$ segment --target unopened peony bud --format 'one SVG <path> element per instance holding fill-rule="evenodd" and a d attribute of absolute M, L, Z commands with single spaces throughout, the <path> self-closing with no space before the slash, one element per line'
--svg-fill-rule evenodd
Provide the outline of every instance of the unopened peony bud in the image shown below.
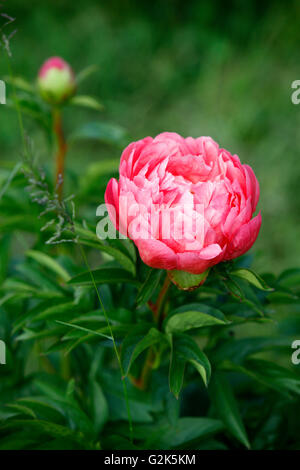
<path fill-rule="evenodd" d="M 42 66 L 39 71 L 38 80 L 38 85 L 40 93 L 43 99 L 51 104 L 60 104 L 62 103 L 75 94 L 76 88 L 76 83 L 74 73 L 69 64 L 59 57 L 51 57 Z"/>

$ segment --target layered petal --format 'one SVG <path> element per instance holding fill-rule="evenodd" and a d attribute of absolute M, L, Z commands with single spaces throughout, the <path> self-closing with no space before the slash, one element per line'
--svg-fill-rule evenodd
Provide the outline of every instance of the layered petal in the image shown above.
<path fill-rule="evenodd" d="M 233 238 L 228 245 L 224 258 L 224 260 L 229 260 L 237 257 L 242 255 L 248 251 L 252 246 L 256 240 L 261 226 L 261 213 L 260 213 L 247 223 L 241 226 Z"/>
<path fill-rule="evenodd" d="M 154 268 L 165 269 L 170 270 L 177 269 L 177 256 L 172 249 L 167 246 L 162 242 L 158 240 L 152 239 L 144 240 L 140 239 L 136 241 L 136 243 L 141 257 L 144 263 Z"/>
<path fill-rule="evenodd" d="M 149 137 L 130 144 L 121 155 L 119 183 L 113 178 L 108 184 L 105 195 L 105 199 L 109 214 L 116 228 L 131 238 L 137 246 L 142 259 L 147 264 L 156 268 L 182 270 L 199 274 L 220 261 L 232 259 L 246 252 L 256 240 L 261 224 L 261 214 L 252 219 L 259 197 L 259 185 L 253 170 L 247 165 L 242 165 L 238 156 L 223 149 L 210 137 L 186 138 L 171 132 L 164 132 L 153 138 Z"/>

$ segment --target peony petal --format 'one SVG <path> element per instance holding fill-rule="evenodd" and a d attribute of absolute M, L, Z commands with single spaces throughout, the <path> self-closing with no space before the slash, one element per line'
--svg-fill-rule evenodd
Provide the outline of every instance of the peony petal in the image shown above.
<path fill-rule="evenodd" d="M 221 261 L 226 250 L 226 245 L 219 253 L 219 255 L 211 259 L 203 259 L 198 252 L 187 252 L 178 254 L 178 269 L 183 270 L 189 272 L 193 274 L 199 274 L 203 272 L 209 268 L 215 265 Z M 215 249 L 215 253 L 220 250 Z"/>
<path fill-rule="evenodd" d="M 246 224 L 242 225 L 233 238 L 230 242 L 227 249 L 225 254 L 224 259 L 229 260 L 236 257 L 240 256 L 249 250 L 254 243 L 258 235 L 261 225 L 261 213 L 260 213 Z"/>
<path fill-rule="evenodd" d="M 217 244 L 212 244 L 202 249 L 199 253 L 200 258 L 203 259 L 208 260 L 212 259 L 216 257 L 222 252 L 222 248 Z"/>
<path fill-rule="evenodd" d="M 135 241 L 139 251 L 141 257 L 144 263 L 154 268 L 171 270 L 169 269 L 177 269 L 177 259 L 176 255 L 172 249 L 168 247 L 162 242 L 158 240 L 152 239 L 145 240 L 141 239 Z"/>
<path fill-rule="evenodd" d="M 119 230 L 119 211 L 118 213 L 119 207 L 119 196 L 118 191 L 119 193 L 118 183 L 116 179 L 112 178 L 109 182 L 106 189 L 104 197 L 107 208 L 108 213 L 111 220 L 116 229 Z M 113 206 L 115 210 L 111 210 Z"/>
<path fill-rule="evenodd" d="M 177 255 L 178 259 L 178 267 L 177 269 L 185 271 L 194 274 L 198 274 L 202 273 L 208 269 L 211 265 L 211 261 L 210 260 L 206 260 L 200 259 L 199 254 L 200 253 L 194 252 L 186 252 L 184 253 L 180 253 Z"/>
<path fill-rule="evenodd" d="M 140 140 L 136 142 L 133 142 L 126 147 L 123 152 L 121 156 L 120 167 L 120 175 L 126 176 L 131 178 L 133 174 L 133 169 L 134 165 L 139 158 L 142 150 L 154 140 L 150 136 Z"/>
<path fill-rule="evenodd" d="M 243 165 L 245 171 L 249 177 L 250 179 L 251 185 L 250 189 L 248 186 L 248 192 L 247 197 L 251 196 L 252 202 L 253 212 L 255 212 L 256 208 L 259 198 L 260 194 L 260 190 L 258 181 L 252 169 L 249 165 Z"/>

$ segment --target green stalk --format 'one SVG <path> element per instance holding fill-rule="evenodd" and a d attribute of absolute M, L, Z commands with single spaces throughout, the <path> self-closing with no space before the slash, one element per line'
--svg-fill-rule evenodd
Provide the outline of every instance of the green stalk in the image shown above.
<path fill-rule="evenodd" d="M 116 345 L 111 326 L 110 322 L 105 309 L 101 298 L 97 288 L 93 274 L 90 269 L 83 247 L 79 244 L 82 256 L 89 272 L 95 289 L 97 294 L 98 299 L 101 306 L 109 328 L 113 343 L 114 349 L 117 358 L 122 378 L 124 375 L 124 371 L 121 362 L 119 353 Z M 14 83 L 14 77 L 12 68 L 10 60 L 7 55 L 7 61 L 9 72 L 10 77 L 12 82 L 14 101 L 16 106 L 18 118 L 19 126 L 20 133 L 25 156 L 28 155 L 26 142 L 23 122 L 21 110 L 17 98 L 16 89 Z M 127 386 L 125 380 L 122 380 L 123 386 L 124 395 L 128 417 L 130 438 L 131 443 L 133 440 L 133 428 L 130 408 L 128 396 Z"/>
<path fill-rule="evenodd" d="M 11 79 L 13 95 L 13 100 L 15 104 L 17 112 L 19 127 L 24 154 L 26 156 L 28 155 L 26 142 L 24 128 L 23 122 L 22 115 L 19 103 L 17 98 L 16 89 L 14 82 L 14 76 L 11 63 L 8 55 L 6 53 L 5 55 L 10 78 Z"/>

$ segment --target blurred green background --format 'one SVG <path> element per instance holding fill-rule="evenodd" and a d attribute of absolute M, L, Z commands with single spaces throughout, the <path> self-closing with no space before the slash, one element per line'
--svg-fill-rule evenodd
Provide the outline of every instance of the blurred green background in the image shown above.
<path fill-rule="evenodd" d="M 66 127 L 69 132 L 87 120 L 108 120 L 126 128 L 133 140 L 164 131 L 175 131 L 185 136 L 210 135 L 223 147 L 239 155 L 242 161 L 252 166 L 259 180 L 261 188 L 260 208 L 263 216 L 263 225 L 256 245 L 254 267 L 262 271 L 281 270 L 298 264 L 300 249 L 299 226 L 300 203 L 299 192 L 300 107 L 291 103 L 291 83 L 300 77 L 299 45 L 300 41 L 300 2 L 252 1 L 245 2 L 156 0 L 151 1 L 123 0 L 72 2 L 68 0 L 25 1 L 15 0 L 6 4 L 4 10 L 16 19 L 17 33 L 11 42 L 14 73 L 33 81 L 42 62 L 50 56 L 59 55 L 70 62 L 76 72 L 94 63 L 100 68 L 81 86 L 80 93 L 96 95 L 106 107 L 103 113 L 79 110 L 66 112 Z M 1 105 L 1 160 L 16 160 L 20 153 L 20 141 L 15 111 Z M 82 173 L 90 161 L 119 157 L 119 152 L 94 143 L 70 147 L 67 166 L 76 172 Z M 49 152 L 44 138 L 30 119 L 25 119 L 26 130 L 33 139 L 39 155 L 49 161 Z M 6 61 L 1 53 L 0 78 L 7 75 Z M 8 85 L 8 96 L 12 91 Z"/>

